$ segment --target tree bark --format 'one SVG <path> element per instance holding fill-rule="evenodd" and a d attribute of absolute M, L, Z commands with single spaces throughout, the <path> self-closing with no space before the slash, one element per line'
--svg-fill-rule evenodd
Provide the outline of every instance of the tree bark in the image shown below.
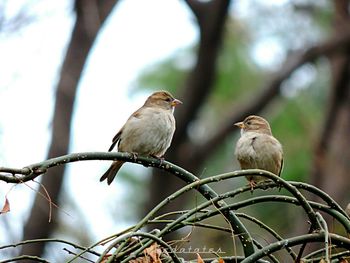
<path fill-rule="evenodd" d="M 245 102 L 240 106 L 234 105 L 231 115 L 226 117 L 213 135 L 200 145 L 195 145 L 191 142 L 186 133 L 189 125 L 205 102 L 205 100 L 212 90 L 212 85 L 215 80 L 215 68 L 216 58 L 220 47 L 224 20 L 220 20 L 220 23 L 211 17 L 208 21 L 212 23 L 216 23 L 216 37 L 201 37 L 199 45 L 197 63 L 190 74 L 186 83 L 182 97 L 179 97 L 186 102 L 176 110 L 177 129 L 172 144 L 165 158 L 195 173 L 201 168 L 203 164 L 215 151 L 220 144 L 233 132 L 234 128 L 233 123 L 239 121 L 250 114 L 256 114 L 262 110 L 279 95 L 281 84 L 298 68 L 307 63 L 312 63 L 321 57 L 332 57 L 338 54 L 339 50 L 344 51 L 350 44 L 350 28 L 346 22 L 337 27 L 338 31 L 327 40 L 319 44 L 300 51 L 291 53 L 286 59 L 280 70 L 270 76 L 270 80 L 259 89 L 261 93 L 249 101 L 249 103 Z M 166 189 L 164 186 L 164 175 L 158 171 L 153 171 L 150 189 L 150 201 L 146 207 L 146 212 L 160 201 L 180 187 L 180 183 L 170 176 L 166 177 Z M 202 33 L 205 22 L 198 20 L 209 15 L 203 15 L 207 3 L 200 2 L 195 0 L 187 0 L 188 4 L 197 18 Z M 169 210 L 181 208 L 184 200 L 179 200 L 170 204 Z M 209 44 L 204 41 L 214 40 L 215 44 Z M 222 16 L 223 11 L 212 11 Z M 221 8 L 227 11 L 226 7 L 223 2 Z M 209 47 L 213 47 L 212 52 L 205 50 Z M 208 58 L 207 54 L 212 54 L 211 60 Z M 201 56 L 206 57 L 205 63 Z M 212 62 L 212 67 L 207 64 Z M 221 31 L 217 29 L 221 25 Z M 325 128 L 325 133 L 329 130 Z"/>
<path fill-rule="evenodd" d="M 313 184 L 322 189 L 332 196 L 336 201 L 345 206 L 348 202 L 350 195 L 349 191 L 350 185 L 348 178 L 348 173 L 350 169 L 350 142 L 349 138 L 350 130 L 350 73 L 350 45 L 349 45 L 330 56 L 330 61 L 332 76 L 332 84 L 328 104 L 328 109 L 323 126 L 319 141 L 315 149 L 313 169 L 311 175 Z M 338 0 L 333 2 L 335 7 L 334 34 L 338 35 L 343 33 L 344 26 L 350 23 L 349 9 L 349 0 Z"/>
<path fill-rule="evenodd" d="M 199 110 L 212 90 L 216 74 L 216 64 L 218 55 L 223 37 L 224 27 L 228 11 L 230 0 L 215 0 L 206 2 L 202 2 L 197 0 L 187 0 L 186 2 L 189 6 L 196 17 L 200 32 L 200 40 L 197 55 L 197 61 L 182 90 L 183 92 L 179 99 L 185 99 L 185 103 L 177 108 L 175 115 L 177 125 L 171 148 L 166 156 L 167 159 L 188 170 L 193 172 L 200 167 L 201 163 L 191 165 L 185 160 L 188 156 L 186 150 L 183 146 L 188 142 L 187 130 L 190 123 L 196 116 Z M 169 176 L 158 170 L 154 169 L 151 181 L 150 192 L 150 199 L 145 208 L 147 213 L 151 209 L 163 199 L 180 187 L 183 183 L 171 176 Z M 166 207 L 167 211 L 175 211 L 179 206 L 182 200 L 178 199 L 171 203 Z M 164 187 L 164 176 L 167 176 L 166 183 L 166 187 Z"/>
<path fill-rule="evenodd" d="M 216 38 L 212 37 L 201 38 L 197 55 L 198 59 L 194 69 L 190 74 L 182 98 L 185 103 L 179 107 L 176 113 L 177 127 L 172 145 L 166 158 L 192 172 L 196 173 L 207 159 L 233 130 L 233 124 L 249 114 L 258 113 L 275 98 L 279 95 L 281 84 L 297 69 L 306 63 L 313 62 L 320 57 L 345 57 L 349 58 L 348 49 L 350 42 L 350 26 L 342 20 L 336 27 L 338 31 L 328 40 L 310 48 L 288 56 L 282 68 L 272 76 L 270 80 L 260 89 L 261 93 L 251 102 L 241 107 L 235 107 L 233 114 L 223 121 L 215 134 L 200 145 L 193 145 L 186 133 L 190 122 L 195 118 L 199 108 L 204 104 L 205 100 L 212 90 L 212 85 L 215 80 L 215 64 L 222 37 L 223 20 L 219 22 L 210 18 L 211 23 L 218 23 L 216 27 L 221 24 L 221 31 L 216 31 Z M 349 146 L 349 130 L 350 114 L 349 87 L 347 77 L 349 73 L 349 66 L 343 61 L 343 70 L 338 70 L 339 80 L 334 80 L 331 104 L 325 127 L 324 134 L 328 134 L 328 128 L 337 125 L 333 130 L 334 136 L 332 146 L 329 152 L 333 157 L 333 162 L 327 165 L 331 169 L 338 165 L 334 161 L 342 163 L 335 175 L 326 177 L 321 184 L 315 184 L 328 191 L 335 197 L 342 195 L 342 199 L 348 196 L 349 183 L 344 182 L 346 178 L 346 171 L 349 171 L 349 154 L 342 156 L 343 149 Z M 181 187 L 181 183 L 170 176 L 155 170 L 151 179 L 150 194 L 150 200 L 146 207 L 147 212 L 163 199 Z M 187 0 L 188 4 L 197 18 L 201 34 L 206 24 L 198 18 L 209 17 L 205 13 L 205 3 L 194 0 Z M 314 178 L 322 179 L 320 165 L 324 159 L 323 138 L 315 153 Z M 182 209 L 186 198 L 173 201 L 164 212 Z M 205 60 L 199 58 L 207 54 L 213 57 L 205 62 L 212 61 L 214 66 L 210 68 L 199 64 Z M 342 15 L 347 14 L 347 0 L 338 2 L 338 10 L 342 10 Z M 332 179 L 338 177 L 343 178 L 338 182 L 344 186 L 338 185 L 331 190 Z M 203 42 L 209 39 L 215 40 L 217 44 L 210 43 L 215 53 L 206 50 L 210 45 Z M 340 115 L 333 119 L 329 117 L 336 113 Z M 338 82 L 342 83 L 342 88 L 336 87 Z M 338 106 L 338 98 L 343 98 Z M 334 174 L 331 170 L 324 174 Z M 332 108 L 341 108 L 336 112 Z M 337 140 L 340 135 L 343 141 Z M 219 11 L 211 8 L 214 13 Z M 333 193 L 338 189 L 339 193 Z M 342 147 L 337 146 L 339 143 Z"/>
<path fill-rule="evenodd" d="M 67 154 L 69 149 L 71 122 L 77 87 L 84 66 L 88 55 L 96 37 L 103 23 L 118 0 L 106 0 L 102 1 L 94 0 L 88 1 L 80 0 L 76 0 L 75 5 L 76 21 L 72 33 L 71 38 L 60 74 L 60 79 L 56 89 L 56 97 L 54 111 L 51 142 L 47 158 L 51 158 Z M 45 238 L 49 237 L 55 228 L 57 221 L 57 209 L 52 209 L 52 217 L 53 221 L 49 223 L 49 202 L 37 194 L 29 217 L 23 229 L 23 240 L 27 240 L 39 238 Z M 45 187 L 54 203 L 59 204 L 59 196 L 61 192 L 64 176 L 65 166 L 61 166 L 49 170 L 42 178 L 41 184 Z M 41 242 L 28 245 L 22 247 L 21 254 L 39 256 L 43 254 L 45 243 Z"/>

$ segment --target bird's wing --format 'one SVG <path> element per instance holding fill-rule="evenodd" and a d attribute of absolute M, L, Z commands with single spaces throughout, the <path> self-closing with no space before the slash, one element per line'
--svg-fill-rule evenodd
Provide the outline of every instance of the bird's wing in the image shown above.
<path fill-rule="evenodd" d="M 274 151 L 272 151 L 272 158 L 274 162 L 275 166 L 275 173 L 279 176 L 280 176 L 283 166 L 283 151 L 281 146 L 279 142 L 274 138 L 272 139 L 274 140 L 269 140 L 270 145 L 271 149 L 274 149 Z"/>
<path fill-rule="evenodd" d="M 121 135 L 123 131 L 125 126 L 128 125 L 128 121 L 129 123 L 131 119 L 141 119 L 142 116 L 141 111 L 139 108 L 138 110 L 133 113 L 128 119 L 127 121 L 117 134 L 114 137 L 112 141 L 112 145 L 110 147 L 108 151 L 112 151 L 115 146 L 119 141 L 120 144 Z"/>
<path fill-rule="evenodd" d="M 109 149 L 108 150 L 109 152 L 112 151 L 115 146 L 120 139 L 121 135 L 123 129 L 121 129 L 114 137 L 112 141 L 112 143 Z"/>
<path fill-rule="evenodd" d="M 279 176 L 280 176 L 283 168 L 284 162 L 283 155 L 282 157 L 280 167 L 280 169 L 278 175 Z"/>
<path fill-rule="evenodd" d="M 257 159 L 261 160 L 265 160 L 261 163 L 263 164 L 262 168 L 269 171 L 274 173 L 279 176 L 281 172 L 283 164 L 283 153 L 282 148 L 278 140 L 271 136 L 266 136 L 254 137 L 251 144 L 254 151 L 259 158 Z M 268 160 L 269 159 L 272 161 L 269 165 L 267 160 Z M 267 165 L 265 168 L 263 166 Z"/>

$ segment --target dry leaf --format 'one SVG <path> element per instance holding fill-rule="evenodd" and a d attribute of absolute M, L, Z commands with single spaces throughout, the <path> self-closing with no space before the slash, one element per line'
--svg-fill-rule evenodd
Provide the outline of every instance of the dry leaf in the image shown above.
<path fill-rule="evenodd" d="M 161 253 L 161 249 L 159 247 L 157 243 L 153 243 L 152 245 L 144 250 L 145 256 L 149 255 L 151 259 L 151 262 L 157 263 L 161 263 L 160 257 Z"/>
<path fill-rule="evenodd" d="M 162 263 L 160 256 L 162 252 L 161 248 L 159 247 L 157 243 L 154 243 L 149 247 L 143 250 L 144 255 L 143 257 L 139 257 L 133 260 L 130 260 L 129 263 Z"/>
<path fill-rule="evenodd" d="M 197 253 L 197 263 L 204 263 L 204 262 L 200 255 Z"/>
<path fill-rule="evenodd" d="M 109 259 L 110 256 L 111 258 L 112 254 L 108 254 L 106 255 L 102 258 L 102 259 L 101 263 L 106 263 Z"/>
<path fill-rule="evenodd" d="M 10 211 L 10 204 L 7 197 L 5 197 L 5 203 L 2 209 L 1 208 L 0 214 L 2 214 L 6 213 Z"/>

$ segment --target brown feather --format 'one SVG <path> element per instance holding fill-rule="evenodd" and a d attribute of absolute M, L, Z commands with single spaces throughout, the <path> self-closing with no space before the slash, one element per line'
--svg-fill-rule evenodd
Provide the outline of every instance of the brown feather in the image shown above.
<path fill-rule="evenodd" d="M 150 97 L 148 97 L 143 106 L 132 114 L 118 133 L 114 137 L 111 145 L 108 151 L 112 151 L 117 144 L 119 152 L 126 152 L 146 156 L 150 156 L 162 157 L 169 147 L 175 130 L 175 120 L 173 114 L 175 106 L 182 103 L 182 102 L 176 99 L 169 93 L 165 91 L 154 92 Z M 103 175 L 100 180 L 101 181 L 107 179 L 107 183 L 110 184 L 113 180 L 124 162 L 119 161 L 115 161 L 107 171 Z"/>
<path fill-rule="evenodd" d="M 109 152 L 112 151 L 115 146 L 120 139 L 122 131 L 122 128 L 114 137 L 112 141 L 112 144 L 108 150 Z"/>
<path fill-rule="evenodd" d="M 280 176 L 283 164 L 283 150 L 281 145 L 277 139 L 273 137 L 269 123 L 263 118 L 259 116 L 251 115 L 246 118 L 243 122 L 236 123 L 235 125 L 241 128 L 241 136 L 236 145 L 235 154 L 239 162 L 241 169 L 262 169 L 273 173 Z M 247 178 L 252 184 L 252 181 L 256 182 L 266 180 L 262 177 L 258 176 L 252 176 L 248 175 Z"/>
<path fill-rule="evenodd" d="M 114 179 L 117 174 L 119 170 L 122 166 L 125 163 L 122 161 L 114 161 L 107 171 L 104 173 L 100 179 L 100 182 L 104 181 L 106 178 L 107 180 L 108 185 L 110 185 Z"/>

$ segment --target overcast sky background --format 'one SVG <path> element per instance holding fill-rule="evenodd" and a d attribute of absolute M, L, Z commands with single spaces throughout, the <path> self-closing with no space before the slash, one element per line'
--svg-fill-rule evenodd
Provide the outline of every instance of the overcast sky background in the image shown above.
<path fill-rule="evenodd" d="M 110 145 L 111 140 L 130 114 L 141 105 L 149 94 L 140 92 L 134 95 L 135 80 L 144 69 L 165 58 L 196 43 L 198 35 L 191 13 L 183 1 L 173 0 L 151 0 L 145 1 L 129 0 L 119 2 L 107 21 L 88 59 L 78 91 L 74 114 L 70 152 L 97 151 L 106 151 Z M 74 18 L 70 0 L 52 1 L 38 0 L 34 7 L 29 6 L 31 13 L 38 19 L 17 32 L 0 34 L 0 151 L 0 165 L 19 168 L 45 159 L 50 139 L 50 126 L 56 85 L 59 71 L 73 24 Z M 119 204 L 123 207 L 121 200 L 124 193 L 132 190 L 124 186 L 121 180 L 110 186 L 99 183 L 99 178 L 110 162 L 93 161 L 76 163 L 67 166 L 66 196 L 73 199 L 83 212 L 92 232 L 98 240 L 125 227 L 127 223 L 114 218 L 105 217 L 110 207 Z M 4 201 L 6 193 L 10 203 L 12 212 L 0 216 L 0 243 L 8 243 L 10 237 L 20 238 L 22 228 L 31 205 L 34 192 L 26 185 L 11 185 L 0 182 L 0 207 Z M 267 66 L 274 63 L 274 55 L 279 52 L 279 47 L 274 41 L 257 46 L 251 54 Z M 61 216 L 70 223 L 78 226 L 81 219 L 72 211 L 61 208 Z M 247 0 L 234 1 L 236 14 L 244 17 L 247 13 Z M 11 0 L 8 4 L 7 15 L 14 14 L 23 1 Z M 124 167 L 135 169 L 143 175 L 145 168 L 128 164 Z M 6 224 L 10 222 L 13 233 L 5 236 Z M 287 1 L 268 1 L 272 5 L 282 4 Z M 31 187 L 37 187 L 36 183 L 29 183 Z M 104 223 L 95 219 L 102 218 Z"/>

